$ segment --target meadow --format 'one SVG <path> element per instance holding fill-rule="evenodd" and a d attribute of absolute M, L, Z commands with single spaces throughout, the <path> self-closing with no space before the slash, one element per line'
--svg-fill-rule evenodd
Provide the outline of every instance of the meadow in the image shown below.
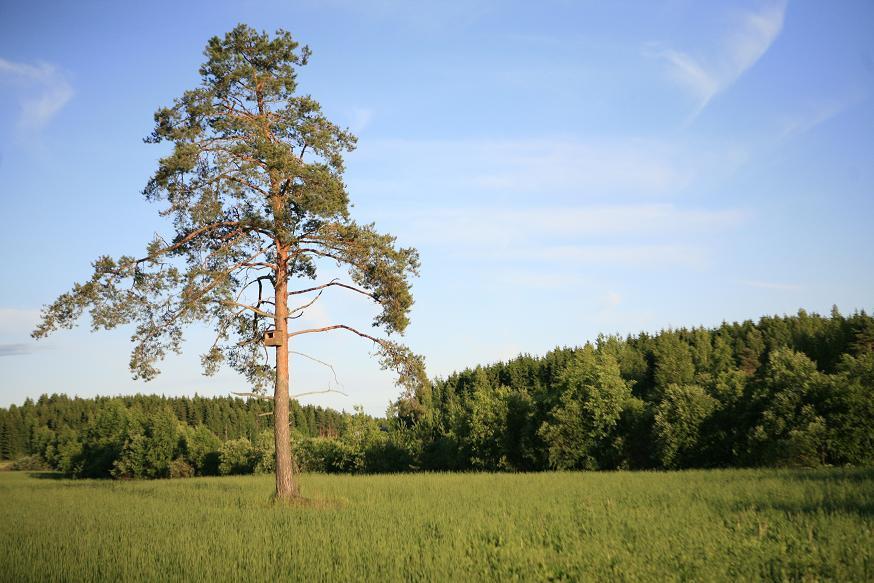
<path fill-rule="evenodd" d="M 48 473 L 0 472 L 0 578 L 7 581 L 88 580 L 304 580 L 308 581 L 345 580 L 821 580 L 864 581 L 874 579 L 874 470 L 823 469 L 819 470 L 712 470 L 708 471 L 505 474 L 305 475 L 301 477 L 306 506 L 278 506 L 271 503 L 272 476 L 221 477 L 149 481 L 70 480 Z"/>

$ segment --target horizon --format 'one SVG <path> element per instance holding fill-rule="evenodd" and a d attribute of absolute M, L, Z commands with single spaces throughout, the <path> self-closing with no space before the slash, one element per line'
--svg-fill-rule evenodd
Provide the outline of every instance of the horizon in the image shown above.
<path fill-rule="evenodd" d="M 182 356 L 170 355 L 152 383 L 130 380 L 128 328 L 91 335 L 86 322 L 38 343 L 29 338 L 41 307 L 89 275 L 89 264 L 100 255 L 141 254 L 153 233 L 171 231 L 140 193 L 165 148 L 141 142 L 151 129 L 153 112 L 200 82 L 197 71 L 206 41 L 242 22 L 267 31 L 283 28 L 314 51 L 309 65 L 299 72 L 299 91 L 320 101 L 330 119 L 359 136 L 358 148 L 345 159 L 353 217 L 397 236 L 400 245 L 418 247 L 423 260 L 406 342 L 425 358 L 430 379 L 474 366 L 594 341 L 599 334 L 624 336 L 673 328 L 711 327 L 769 316 L 873 310 L 874 184 L 874 41 L 870 36 L 874 5 L 860 1 L 831 6 L 784 2 L 742 2 L 725 8 L 668 1 L 627 9 L 620 5 L 578 7 L 559 2 L 541 10 L 522 3 L 425 3 L 414 9 L 400 3 L 354 3 L 338 0 L 327 4 L 254 2 L 262 12 L 224 2 L 203 16 L 198 5 L 171 5 L 178 17 L 168 21 L 154 5 L 133 7 L 37 3 L 0 7 L 0 208 L 8 223 L 0 236 L 4 283 L 0 291 L 0 408 L 53 392 L 80 396 L 144 394 L 220 396 L 246 389 L 243 379 L 225 368 L 215 377 L 201 377 L 199 355 L 211 341 L 203 329 L 190 329 Z M 333 364 L 350 398 L 327 394 L 300 402 L 347 411 L 358 404 L 377 417 L 399 393 L 390 374 L 381 372 L 361 340 L 329 335 L 306 340 L 306 352 Z M 366 322 L 373 310 L 354 301 L 333 297 L 304 319 L 307 323 Z M 295 359 L 291 383 L 307 390 L 321 388 L 328 376 L 323 367 Z"/>

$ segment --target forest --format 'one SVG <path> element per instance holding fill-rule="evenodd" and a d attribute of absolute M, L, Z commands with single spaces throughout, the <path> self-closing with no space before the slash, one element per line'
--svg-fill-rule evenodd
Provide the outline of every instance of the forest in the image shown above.
<path fill-rule="evenodd" d="M 757 322 L 725 323 L 715 328 L 683 328 L 623 337 L 603 335 L 579 347 L 558 347 L 542 356 L 523 355 L 506 362 L 472 368 L 433 380 L 415 394 L 395 402 L 382 419 L 368 416 L 358 407 L 351 414 L 291 401 L 291 439 L 297 465 L 301 471 L 352 473 L 431 471 L 496 471 L 682 469 L 686 468 L 864 466 L 874 462 L 874 318 L 862 310 L 845 317 L 835 308 L 828 317 L 801 311 L 792 316 L 764 316 Z M 153 478 L 274 472 L 274 450 L 270 401 L 256 399 L 143 396 L 87 399 L 45 394 L 37 400 L 0 410 L 0 455 L 22 467 L 43 467 L 76 477 Z"/>

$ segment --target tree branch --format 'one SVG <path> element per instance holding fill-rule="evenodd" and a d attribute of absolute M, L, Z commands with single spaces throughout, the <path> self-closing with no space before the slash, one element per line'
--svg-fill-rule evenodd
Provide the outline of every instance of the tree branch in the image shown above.
<path fill-rule="evenodd" d="M 311 356 L 304 353 L 292 350 L 288 353 L 301 356 L 327 367 L 331 370 L 334 377 L 334 381 L 338 386 L 342 386 L 338 378 L 335 370 L 333 366 L 329 363 L 323 361 Z"/>
<path fill-rule="evenodd" d="M 287 295 L 296 295 L 324 289 L 332 286 L 336 286 L 348 289 L 376 300 L 376 297 L 372 294 L 362 289 L 341 282 L 335 278 L 328 283 L 318 286 L 301 290 L 292 291 Z"/>
<path fill-rule="evenodd" d="M 289 312 L 289 318 L 296 318 L 303 314 L 295 315 L 295 313 L 302 312 L 306 309 L 314 304 L 321 296 L 324 290 L 322 290 L 310 301 L 307 303 L 294 309 Z"/>
<path fill-rule="evenodd" d="M 218 302 L 224 305 L 231 305 L 250 310 L 251 311 L 266 318 L 275 318 L 275 315 L 268 312 L 263 311 L 253 306 L 229 300 Z"/>
<path fill-rule="evenodd" d="M 386 341 L 362 332 L 354 328 L 344 324 L 338 324 L 319 328 L 305 329 L 296 331 L 288 334 L 289 338 L 300 335 L 312 333 L 326 332 L 339 329 L 343 329 L 351 332 L 359 336 L 370 340 L 382 346 L 386 346 Z"/>
<path fill-rule="evenodd" d="M 178 242 L 163 249 L 152 255 L 136 260 L 137 264 L 154 259 L 160 256 L 178 249 L 204 233 L 221 227 L 240 226 L 240 221 L 223 221 L 215 223 L 199 228 L 185 236 Z"/>
<path fill-rule="evenodd" d="M 290 395 L 290 398 L 296 399 L 303 396 L 308 396 L 318 394 L 333 393 L 337 393 L 347 397 L 350 396 L 344 392 L 334 389 L 329 389 L 314 391 L 310 391 L 293 395 Z"/>

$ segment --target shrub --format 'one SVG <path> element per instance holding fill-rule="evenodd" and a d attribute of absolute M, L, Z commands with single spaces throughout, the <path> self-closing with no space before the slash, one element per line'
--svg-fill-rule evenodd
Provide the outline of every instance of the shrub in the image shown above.
<path fill-rule="evenodd" d="M 222 445 L 221 441 L 210 429 L 203 425 L 199 425 L 193 428 L 186 427 L 182 437 L 182 447 L 184 451 L 185 458 L 194 469 L 197 475 L 219 475 L 219 451 Z"/>
<path fill-rule="evenodd" d="M 224 475 L 247 474 L 253 473 L 257 461 L 257 454 L 249 439 L 244 438 L 233 440 L 229 440 L 222 445 L 219 452 L 219 474 Z"/>
<path fill-rule="evenodd" d="M 318 438 L 310 438 L 300 441 L 295 453 L 299 464 L 302 471 L 330 473 L 344 473 L 356 471 L 360 464 L 361 453 L 339 440 L 332 438 L 316 437 Z"/>
<path fill-rule="evenodd" d="M 261 432 L 257 437 L 254 446 L 254 453 L 256 459 L 254 469 L 255 473 L 264 474 L 269 474 L 275 472 L 275 439 L 272 430 L 268 429 Z"/>
<path fill-rule="evenodd" d="M 16 459 L 8 468 L 13 471 L 43 471 L 51 469 L 39 456 L 33 455 Z"/>
<path fill-rule="evenodd" d="M 170 463 L 175 459 L 178 447 L 177 419 L 170 410 L 162 410 L 152 414 L 141 423 L 131 423 L 121 453 L 113 465 L 112 476 L 123 478 L 161 478 L 168 477 L 170 470 Z"/>
<path fill-rule="evenodd" d="M 194 476 L 194 468 L 182 458 L 177 458 L 169 464 L 169 478 L 189 478 Z"/>

